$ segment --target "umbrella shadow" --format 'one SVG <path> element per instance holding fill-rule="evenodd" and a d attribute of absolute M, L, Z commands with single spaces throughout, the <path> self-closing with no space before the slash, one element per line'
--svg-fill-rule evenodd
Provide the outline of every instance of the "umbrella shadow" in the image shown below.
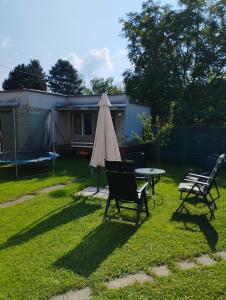
<path fill-rule="evenodd" d="M 57 227 L 68 223 L 75 220 L 83 217 L 94 212 L 101 207 L 101 205 L 86 203 L 85 201 L 81 201 L 76 203 L 74 202 L 71 203 L 62 208 L 62 207 L 53 212 L 52 211 L 50 216 L 46 215 L 34 223 L 24 229 L 15 235 L 11 237 L 4 243 L 0 246 L 0 250 L 8 248 L 17 245 L 23 244 L 36 237 Z"/>
<path fill-rule="evenodd" d="M 96 228 L 83 238 L 82 242 L 74 249 L 67 254 L 56 261 L 54 265 L 58 267 L 71 270 L 77 274 L 87 277 L 95 271 L 101 264 L 115 249 L 123 246 L 134 233 L 134 226 L 115 222 L 110 222 L 102 224 Z"/>
<path fill-rule="evenodd" d="M 176 212 L 171 216 L 171 221 L 174 221 L 183 222 L 184 226 L 184 227 L 180 229 L 185 230 L 187 230 L 192 232 L 196 232 L 198 231 L 194 230 L 194 227 L 188 224 L 194 224 L 198 225 L 200 230 L 204 235 L 206 239 L 211 250 L 214 251 L 216 250 L 216 246 L 219 238 L 218 233 L 212 225 L 206 215 L 192 215 L 184 213 L 183 214 Z"/>

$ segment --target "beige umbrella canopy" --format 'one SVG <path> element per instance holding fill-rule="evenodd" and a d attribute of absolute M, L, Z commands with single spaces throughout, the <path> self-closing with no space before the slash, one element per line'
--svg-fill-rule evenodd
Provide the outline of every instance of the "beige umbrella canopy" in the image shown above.
<path fill-rule="evenodd" d="M 101 98 L 98 104 L 99 106 L 99 110 L 96 129 L 94 143 L 90 165 L 94 167 L 105 167 L 105 160 L 116 161 L 121 161 L 121 158 L 118 144 L 113 124 L 111 116 L 110 109 L 111 104 L 107 94 L 102 94 Z"/>

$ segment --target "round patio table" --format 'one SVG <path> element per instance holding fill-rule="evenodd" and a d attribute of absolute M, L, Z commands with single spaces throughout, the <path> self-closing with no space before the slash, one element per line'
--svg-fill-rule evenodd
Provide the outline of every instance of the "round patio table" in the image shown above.
<path fill-rule="evenodd" d="M 139 174 L 140 175 L 144 175 L 142 176 L 147 177 L 149 185 L 148 183 L 149 190 L 151 188 L 152 195 L 156 194 L 154 189 L 156 184 L 159 182 L 160 178 L 161 175 L 165 174 L 166 171 L 162 169 L 154 168 L 137 168 L 139 169 L 135 169 L 135 173 Z"/>

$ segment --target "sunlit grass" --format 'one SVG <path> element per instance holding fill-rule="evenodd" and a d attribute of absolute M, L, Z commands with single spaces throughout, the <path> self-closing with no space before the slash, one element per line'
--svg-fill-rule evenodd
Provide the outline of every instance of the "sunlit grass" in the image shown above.
<path fill-rule="evenodd" d="M 184 173 L 186 167 L 167 164 L 160 166 L 168 171 L 157 185 L 156 206 L 150 198 L 149 205 L 151 216 L 135 231 L 132 225 L 121 222 L 114 222 L 102 223 L 105 201 L 101 199 L 87 199 L 76 196 L 76 192 L 85 186 L 95 182 L 95 177 L 91 176 L 87 161 L 68 160 L 62 162 L 53 178 L 49 177 L 18 180 L 10 182 L 15 192 L 20 195 L 45 186 L 65 181 L 75 177 L 86 178 L 84 182 L 75 182 L 58 191 L 37 195 L 32 199 L 11 207 L 0 209 L 0 299 L 48 299 L 54 295 L 68 290 L 90 286 L 96 299 L 225 299 L 226 277 L 226 263 L 222 261 L 217 262 L 214 266 L 207 268 L 198 268 L 191 271 L 182 272 L 175 269 L 175 263 L 180 260 L 192 258 L 202 253 L 207 253 L 211 255 L 217 250 L 226 249 L 226 201 L 225 174 L 221 174 L 221 184 L 220 188 L 222 196 L 218 203 L 215 220 L 209 221 L 208 209 L 202 205 L 195 207 L 188 205 L 190 215 L 178 217 L 173 214 L 179 204 L 177 186 Z M 148 272 L 149 266 L 167 263 L 174 272 L 170 277 L 147 284 L 130 287 L 121 290 L 113 291 L 107 290 L 102 283 L 111 279 L 142 270 Z M 4 192 L 4 198 L 1 194 L 1 200 L 11 199 L 13 192 L 7 188 L 7 182 L 1 182 L 0 187 Z M 102 185 L 105 181 L 103 173 Z"/>

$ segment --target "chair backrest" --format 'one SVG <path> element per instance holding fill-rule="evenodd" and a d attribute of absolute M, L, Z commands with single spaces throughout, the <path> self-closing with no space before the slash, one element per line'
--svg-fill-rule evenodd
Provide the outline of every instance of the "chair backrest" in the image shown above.
<path fill-rule="evenodd" d="M 134 163 L 131 161 L 105 161 L 105 165 L 107 178 L 109 189 L 109 196 L 112 198 L 116 198 L 122 201 L 125 200 L 125 201 L 134 202 L 138 202 L 137 187 L 135 175 L 134 170 Z"/>
<path fill-rule="evenodd" d="M 218 158 L 216 163 L 210 175 L 210 177 L 207 182 L 210 185 L 206 188 L 211 188 L 213 181 L 216 177 L 220 168 L 223 164 L 226 158 L 226 155 L 225 154 L 221 154 Z"/>
<path fill-rule="evenodd" d="M 216 164 L 219 157 L 219 155 L 215 154 L 211 155 L 208 155 L 205 165 L 204 170 L 207 175 L 210 175 L 212 171 Z"/>
<path fill-rule="evenodd" d="M 135 169 L 136 168 L 142 168 L 146 167 L 146 165 L 145 154 L 142 152 L 131 152 L 127 154 L 127 160 L 130 160 L 134 162 Z"/>

